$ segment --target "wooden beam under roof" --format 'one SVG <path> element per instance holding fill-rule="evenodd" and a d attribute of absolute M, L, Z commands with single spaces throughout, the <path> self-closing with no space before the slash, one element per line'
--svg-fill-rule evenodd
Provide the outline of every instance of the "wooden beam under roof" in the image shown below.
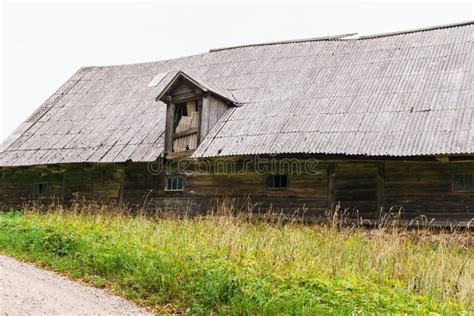
<path fill-rule="evenodd" d="M 449 163 L 450 159 L 449 156 L 435 156 L 435 159 L 440 162 L 443 163 Z"/>

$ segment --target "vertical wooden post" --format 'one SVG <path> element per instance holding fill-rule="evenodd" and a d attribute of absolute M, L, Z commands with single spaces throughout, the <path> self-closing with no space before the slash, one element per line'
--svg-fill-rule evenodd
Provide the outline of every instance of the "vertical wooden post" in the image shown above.
<path fill-rule="evenodd" d="M 209 131 L 209 112 L 211 109 L 210 103 L 211 101 L 211 97 L 208 97 L 210 96 L 206 93 L 202 95 L 202 99 L 201 109 L 202 109 L 199 120 L 199 141 L 202 142 L 202 141 L 208 133 Z"/>
<path fill-rule="evenodd" d="M 165 153 L 171 153 L 173 150 L 173 140 L 174 124 L 174 120 L 175 104 L 171 101 L 167 103 L 166 123 L 165 130 Z"/>
<path fill-rule="evenodd" d="M 378 210 L 376 211 L 380 212 L 382 209 L 384 205 L 384 189 L 385 169 L 385 164 L 384 162 L 380 162 L 377 166 L 377 206 Z"/>
<path fill-rule="evenodd" d="M 328 166 L 327 170 L 328 178 L 328 209 L 333 210 L 335 206 L 334 198 L 335 182 L 335 164 L 333 163 L 329 163 Z"/>
<path fill-rule="evenodd" d="M 201 129 L 202 123 L 203 105 L 203 99 L 201 98 L 197 100 L 198 114 L 198 118 L 197 137 L 197 145 L 199 145 L 202 141 L 202 133 Z"/>

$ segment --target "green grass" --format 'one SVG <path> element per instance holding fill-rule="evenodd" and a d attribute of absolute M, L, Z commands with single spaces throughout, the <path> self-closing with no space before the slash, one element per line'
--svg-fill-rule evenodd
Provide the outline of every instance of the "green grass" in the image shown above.
<path fill-rule="evenodd" d="M 411 232 L 394 230 L 387 231 L 377 230 L 370 233 L 361 229 L 339 229 L 332 227 L 293 224 L 281 225 L 245 221 L 234 217 L 216 217 L 193 219 L 151 219 L 121 215 L 112 216 L 54 212 L 43 214 L 32 212 L 0 213 L 0 251 L 6 254 L 38 263 L 100 287 L 104 286 L 160 313 L 170 312 L 250 314 L 348 314 L 358 313 L 425 314 L 432 312 L 443 314 L 471 314 L 473 310 L 473 249 L 463 247 L 460 240 L 468 236 L 458 233 L 442 236 L 430 236 L 428 231 Z"/>

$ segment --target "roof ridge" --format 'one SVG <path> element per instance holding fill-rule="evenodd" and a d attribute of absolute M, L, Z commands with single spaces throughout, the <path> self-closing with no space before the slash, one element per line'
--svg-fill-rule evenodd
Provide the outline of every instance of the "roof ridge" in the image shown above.
<path fill-rule="evenodd" d="M 419 28 L 400 31 L 389 32 L 377 34 L 361 36 L 356 39 L 370 39 L 375 38 L 392 36 L 405 34 L 412 33 L 428 31 L 449 28 L 458 27 L 467 25 L 474 24 L 474 20 L 470 20 L 468 21 L 458 22 L 454 23 L 438 25 L 434 26 Z"/>
<path fill-rule="evenodd" d="M 352 36 L 357 35 L 357 33 L 346 33 L 342 34 L 328 36 L 316 37 L 312 38 L 308 38 L 289 40 L 278 41 L 261 43 L 247 44 L 235 46 L 226 47 L 213 49 L 210 49 L 209 52 L 213 52 L 233 49 L 249 47 L 260 46 L 266 46 L 283 44 L 287 44 L 305 42 L 320 41 L 337 40 Z"/>
<path fill-rule="evenodd" d="M 474 24 L 474 20 L 452 23 L 420 28 L 398 31 L 369 35 L 360 36 L 356 38 L 346 38 L 357 35 L 359 33 L 348 33 L 330 36 L 325 36 L 319 37 L 288 40 L 269 42 L 249 44 L 219 48 L 214 49 L 210 49 L 209 52 L 214 52 L 241 48 L 263 46 L 267 46 L 283 44 L 299 43 L 304 42 L 340 40 L 362 40 L 369 39 L 392 36 L 412 33 L 435 30 L 462 26 Z"/>

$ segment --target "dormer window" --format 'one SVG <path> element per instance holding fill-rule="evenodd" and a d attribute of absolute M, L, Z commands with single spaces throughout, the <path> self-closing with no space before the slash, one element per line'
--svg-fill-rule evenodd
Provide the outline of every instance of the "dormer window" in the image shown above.
<path fill-rule="evenodd" d="M 167 104 L 167 108 L 165 138 L 165 153 L 168 158 L 172 158 L 189 155 L 197 148 L 204 138 L 215 125 L 229 107 L 237 104 L 231 92 L 215 85 L 193 76 L 193 77 L 183 72 L 178 72 L 170 81 L 159 84 L 166 84 L 166 86 L 158 96 L 156 101 L 161 101 Z"/>

